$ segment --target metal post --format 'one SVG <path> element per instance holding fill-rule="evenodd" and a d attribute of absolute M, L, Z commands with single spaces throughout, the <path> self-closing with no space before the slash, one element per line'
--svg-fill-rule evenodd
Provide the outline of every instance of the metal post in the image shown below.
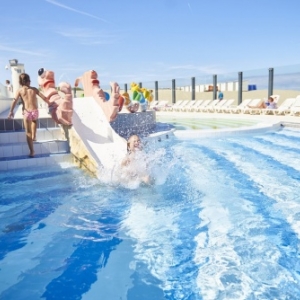
<path fill-rule="evenodd" d="M 124 89 L 127 94 L 127 88 L 128 90 L 127 85 L 127 84 L 124 84 Z"/>
<path fill-rule="evenodd" d="M 242 103 L 242 99 L 243 85 L 243 74 L 242 72 L 238 72 L 238 105 Z"/>
<path fill-rule="evenodd" d="M 176 83 L 175 79 L 172 79 L 172 102 L 173 104 L 176 103 Z"/>
<path fill-rule="evenodd" d="M 272 94 L 273 96 L 273 85 L 274 81 L 273 83 L 274 79 L 274 70 L 273 68 L 269 68 L 269 77 L 268 92 L 268 96 L 269 98 Z"/>
<path fill-rule="evenodd" d="M 158 81 L 155 81 L 155 100 L 158 101 L 159 100 L 158 97 Z"/>
<path fill-rule="evenodd" d="M 216 99 L 217 99 L 217 75 L 213 75 L 213 100 Z"/>
<path fill-rule="evenodd" d="M 195 100 L 195 77 L 192 77 L 191 80 L 191 100 Z"/>

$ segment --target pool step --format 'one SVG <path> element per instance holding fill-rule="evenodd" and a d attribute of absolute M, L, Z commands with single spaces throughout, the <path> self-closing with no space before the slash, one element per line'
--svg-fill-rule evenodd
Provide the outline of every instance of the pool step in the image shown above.
<path fill-rule="evenodd" d="M 16 169 L 28 167 L 52 165 L 54 163 L 62 163 L 64 162 L 69 163 L 73 160 L 71 156 L 68 141 L 64 139 L 60 128 L 50 128 L 46 129 L 37 129 L 37 140 L 34 144 L 35 157 L 31 158 L 28 156 L 29 152 L 28 146 L 26 140 L 25 131 L 8 131 L 0 133 L 0 171 Z"/>

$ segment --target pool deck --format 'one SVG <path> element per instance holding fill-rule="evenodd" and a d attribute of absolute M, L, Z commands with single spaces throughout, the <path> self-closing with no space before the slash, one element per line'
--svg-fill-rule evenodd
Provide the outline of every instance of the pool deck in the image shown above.
<path fill-rule="evenodd" d="M 241 113 L 236 114 L 226 113 L 213 113 L 191 112 L 177 112 L 157 111 L 156 117 L 157 116 L 194 119 L 202 120 L 207 119 L 212 119 L 245 120 L 253 121 L 256 123 L 254 125 L 231 128 L 210 129 L 192 130 L 175 130 L 174 134 L 177 138 L 181 139 L 204 138 L 216 138 L 228 136 L 235 136 L 247 134 L 260 134 L 269 131 L 276 131 L 282 128 L 282 126 L 295 127 L 300 129 L 300 116 L 278 115 L 272 115 L 256 114 L 256 115 Z"/>
<path fill-rule="evenodd" d="M 278 115 L 273 115 L 255 114 L 255 115 L 243 113 L 231 114 L 233 113 L 213 113 L 191 112 L 180 112 L 174 111 L 176 112 L 170 111 L 172 112 L 164 111 L 157 111 L 156 114 L 158 116 L 170 116 L 190 118 L 210 118 L 231 119 L 256 120 L 259 122 L 269 123 L 274 124 L 279 122 L 300 124 L 300 116 Z"/>
<path fill-rule="evenodd" d="M 221 113 L 199 112 L 192 112 L 170 111 L 156 111 L 156 116 L 170 116 L 190 118 L 210 118 L 233 119 L 239 119 L 256 120 L 260 122 L 276 124 L 275 123 L 281 122 L 299 124 L 300 126 L 300 116 L 280 115 L 249 114 L 245 113 Z M 48 110 L 47 108 L 39 108 L 39 117 L 44 118 L 49 117 Z M 23 118 L 21 106 L 18 106 L 15 110 L 15 118 Z M 9 110 L 0 114 L 0 118 L 6 118 L 8 114 Z"/>

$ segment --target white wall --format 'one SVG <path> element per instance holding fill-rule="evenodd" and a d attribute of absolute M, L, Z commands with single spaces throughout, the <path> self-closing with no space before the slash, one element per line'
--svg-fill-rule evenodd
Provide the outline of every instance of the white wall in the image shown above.
<path fill-rule="evenodd" d="M 13 88 L 14 93 L 16 91 L 20 88 L 19 80 L 19 76 L 20 74 L 25 72 L 24 65 L 25 64 L 18 64 L 14 66 L 12 66 L 10 67 L 12 76 L 12 83 L 11 81 Z"/>
<path fill-rule="evenodd" d="M 238 91 L 238 81 L 233 81 L 235 82 L 218 82 L 217 85 L 219 90 L 224 91 Z M 198 92 L 204 92 L 208 90 L 210 85 L 211 86 L 214 84 L 212 83 L 208 83 L 210 84 L 196 85 L 195 87 L 195 91 Z M 248 91 L 248 81 L 243 81 L 242 84 L 242 90 L 244 91 Z M 191 91 L 191 86 L 183 86 L 185 87 L 180 87 L 177 89 L 182 90 L 187 92 Z"/>
<path fill-rule="evenodd" d="M 11 99 L 0 99 L 0 114 L 6 111 L 10 108 L 12 101 Z"/>
<path fill-rule="evenodd" d="M 0 83 L 0 99 L 3 99 L 8 98 L 8 92 L 6 86 L 4 86 L 4 85 Z"/>

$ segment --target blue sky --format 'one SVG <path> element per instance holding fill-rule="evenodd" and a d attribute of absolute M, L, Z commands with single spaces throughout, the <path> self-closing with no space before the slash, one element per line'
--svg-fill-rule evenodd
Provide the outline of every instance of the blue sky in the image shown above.
<path fill-rule="evenodd" d="M 116 81 L 120 83 L 159 81 L 187 77 L 226 73 L 281 66 L 299 64 L 300 60 L 299 16 L 300 8 L 300 0 L 277 1 L 265 0 L 139 0 L 80 0 L 10 0 L 5 3 L 5 8 L 0 19 L 0 82 L 4 83 L 5 79 L 10 78 L 10 71 L 5 70 L 8 60 L 16 58 L 20 63 L 24 63 L 26 72 L 32 77 L 32 85 L 37 86 L 36 78 L 38 69 L 42 67 L 55 72 L 57 83 L 62 80 L 69 82 L 73 85 L 75 79 L 91 68 L 98 72 L 101 83 L 106 84 L 110 81 Z"/>

